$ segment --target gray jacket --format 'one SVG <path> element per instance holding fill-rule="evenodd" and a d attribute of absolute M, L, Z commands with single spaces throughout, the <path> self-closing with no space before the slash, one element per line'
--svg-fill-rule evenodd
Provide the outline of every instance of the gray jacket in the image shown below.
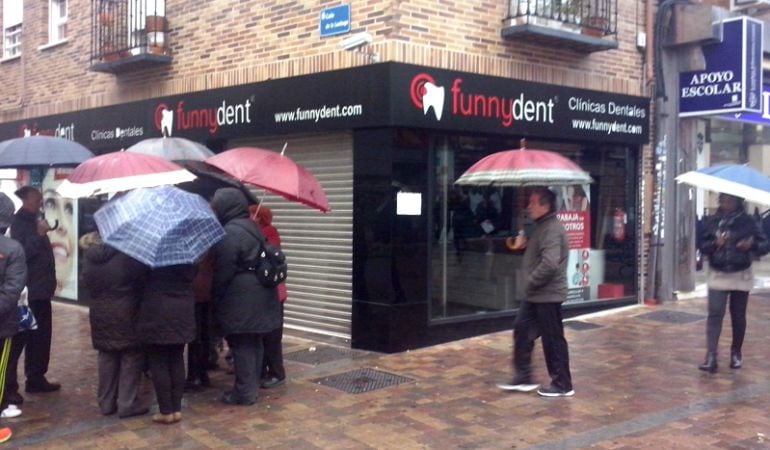
<path fill-rule="evenodd" d="M 0 284 L 0 340 L 14 335 L 18 332 L 19 314 L 17 305 L 21 293 L 27 281 L 27 266 L 25 253 L 21 244 L 0 234 L 0 280 L 3 280 Z"/>
<path fill-rule="evenodd" d="M 554 213 L 549 213 L 536 221 L 533 233 L 529 236 L 522 263 L 523 270 L 528 272 L 526 278 L 526 300 L 533 303 L 560 303 L 565 301 L 567 292 L 567 284 L 566 275 L 569 247 L 565 230 Z"/>

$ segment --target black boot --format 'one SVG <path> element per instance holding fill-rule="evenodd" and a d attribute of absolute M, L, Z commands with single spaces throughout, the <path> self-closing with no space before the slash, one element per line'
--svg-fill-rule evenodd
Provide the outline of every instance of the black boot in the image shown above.
<path fill-rule="evenodd" d="M 711 373 L 717 372 L 718 365 L 717 360 L 717 356 L 715 352 L 708 352 L 705 359 L 704 363 L 698 366 L 699 370 L 705 371 Z"/>
<path fill-rule="evenodd" d="M 740 369 L 742 366 L 742 356 L 740 351 L 732 351 L 731 353 L 730 364 L 730 368 L 735 369 Z"/>

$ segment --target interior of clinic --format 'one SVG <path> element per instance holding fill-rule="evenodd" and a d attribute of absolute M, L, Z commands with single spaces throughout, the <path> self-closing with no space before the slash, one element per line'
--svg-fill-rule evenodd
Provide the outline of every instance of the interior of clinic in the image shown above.
<path fill-rule="evenodd" d="M 363 180 L 377 172 L 384 176 L 383 167 L 392 167 L 392 177 L 370 177 L 368 183 L 356 183 L 356 203 L 371 195 L 374 202 L 367 213 L 356 213 L 358 234 L 356 253 L 360 271 L 354 294 L 358 299 L 373 299 L 377 284 L 391 295 L 393 302 L 415 301 L 421 294 L 428 298 L 429 318 L 436 320 L 515 310 L 525 296 L 523 289 L 526 268 L 521 267 L 522 252 L 512 251 L 506 246 L 507 238 L 515 236 L 520 229 L 531 230 L 533 223 L 526 215 L 527 187 L 480 186 L 458 186 L 453 182 L 468 168 L 483 157 L 499 151 L 519 148 L 520 137 L 455 134 L 430 134 L 417 130 L 399 129 L 387 137 L 392 146 L 389 152 L 376 151 L 371 144 L 359 145 L 364 137 L 358 136 L 356 147 L 356 179 Z M 638 151 L 632 147 L 594 142 L 563 142 L 528 138 L 526 148 L 554 151 L 574 161 L 592 176 L 593 184 L 550 187 L 557 195 L 557 215 L 566 229 L 570 246 L 567 274 L 569 291 L 566 305 L 618 300 L 636 293 L 638 189 Z M 376 248 L 388 244 L 391 249 L 390 281 L 367 274 L 376 259 Z M 395 211 L 389 232 L 384 230 L 383 216 L 377 212 L 390 197 Z M 414 199 L 413 193 L 424 193 L 420 215 L 409 212 L 408 206 Z M 387 165 L 385 153 L 393 158 Z"/>

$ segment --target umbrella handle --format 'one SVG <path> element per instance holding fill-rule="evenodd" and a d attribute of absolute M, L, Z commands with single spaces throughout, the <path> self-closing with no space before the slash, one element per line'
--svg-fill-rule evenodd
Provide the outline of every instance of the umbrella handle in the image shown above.
<path fill-rule="evenodd" d="M 59 225 L 59 221 L 57 218 L 54 222 L 53 226 L 50 226 L 49 224 L 50 231 L 53 231 L 57 229 Z"/>

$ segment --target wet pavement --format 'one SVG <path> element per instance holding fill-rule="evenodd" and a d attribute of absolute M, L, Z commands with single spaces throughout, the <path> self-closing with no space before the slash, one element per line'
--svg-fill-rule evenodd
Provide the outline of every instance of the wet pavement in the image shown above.
<path fill-rule="evenodd" d="M 730 322 L 725 320 L 718 373 L 712 375 L 696 370 L 704 355 L 705 299 L 691 298 L 660 306 L 636 306 L 566 322 L 576 396 L 569 398 L 544 399 L 533 393 L 524 394 L 499 391 L 494 384 L 510 378 L 511 332 L 501 332 L 392 355 L 359 351 L 289 335 L 284 340 L 289 380 L 284 386 L 263 391 L 256 406 L 227 406 L 216 399 L 232 380 L 222 369 L 212 372 L 213 388 L 185 395 L 182 422 L 172 425 L 153 424 L 149 415 L 125 419 L 100 416 L 96 404 L 96 354 L 90 344 L 87 309 L 57 302 L 54 307 L 54 349 L 49 378 L 63 383 L 62 391 L 49 394 L 26 394 L 21 418 L 1 420 L 14 428 L 14 436 L 5 448 L 46 449 L 165 449 L 252 448 L 333 449 L 557 449 L 580 448 L 613 449 L 723 449 L 770 448 L 770 366 L 768 334 L 770 327 L 770 290 L 751 296 L 743 370 L 728 369 Z M 539 343 L 534 354 L 538 382 L 548 380 Z"/>

